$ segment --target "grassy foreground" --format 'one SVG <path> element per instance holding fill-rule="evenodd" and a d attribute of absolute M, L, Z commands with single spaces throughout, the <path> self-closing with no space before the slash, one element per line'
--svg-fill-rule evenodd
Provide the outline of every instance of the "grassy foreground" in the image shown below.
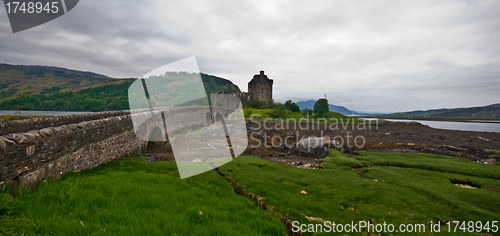
<path fill-rule="evenodd" d="M 248 199 L 234 193 L 229 183 L 223 178 L 211 171 L 186 179 L 180 179 L 175 162 L 161 162 L 147 163 L 141 158 L 127 158 L 98 166 L 91 170 L 66 174 L 61 180 L 41 184 L 33 193 L 23 192 L 13 200 L 6 194 L 0 195 L 0 235 L 59 235 L 264 235 L 286 235 L 286 230 L 282 223 L 267 212 L 261 210 Z"/>
<path fill-rule="evenodd" d="M 335 151 L 322 161 L 326 169 L 298 169 L 252 157 L 242 157 L 221 167 L 221 172 L 240 184 L 248 191 L 265 198 L 265 202 L 278 212 L 301 224 L 315 224 L 324 220 L 342 224 L 361 221 L 371 221 L 375 224 L 390 223 L 397 227 L 401 224 L 425 224 L 426 231 L 417 235 L 435 235 L 430 232 L 430 222 L 438 220 L 449 221 L 457 220 L 464 221 L 480 221 L 485 222 L 500 221 L 500 192 L 496 192 L 483 187 L 490 186 L 500 188 L 500 166 L 471 162 L 451 157 L 428 154 L 393 154 L 370 152 L 362 152 L 354 159 Z M 471 189 L 458 187 L 453 183 L 468 183 L 481 188 Z M 460 232 L 446 233 L 447 227 L 443 224 L 440 235 L 471 234 Z M 301 194 L 302 190 L 306 191 L 307 195 Z M 317 220 L 305 217 L 322 218 Z M 471 235 L 483 235 L 478 232 Z M 317 235 L 329 234 L 324 232 Z"/>
<path fill-rule="evenodd" d="M 329 156 L 321 161 L 325 169 L 298 169 L 248 156 L 239 157 L 219 168 L 222 173 L 238 183 L 246 190 L 264 198 L 268 207 L 272 206 L 274 211 L 302 224 L 315 224 L 327 221 L 343 224 L 362 221 L 368 221 L 374 224 L 421 224 L 425 225 L 425 232 L 409 234 L 412 235 L 485 235 L 486 231 L 473 233 L 459 231 L 449 233 L 445 221 L 480 221 L 484 224 L 500 221 L 500 192 L 493 191 L 500 188 L 500 166 L 472 162 L 452 157 L 429 154 L 380 153 L 360 151 L 358 155 L 350 157 L 333 150 Z M 41 184 L 34 193 L 22 191 L 16 199 L 0 193 L 0 235 L 286 235 L 286 230 L 282 223 L 268 213 L 256 207 L 249 199 L 235 194 L 229 183 L 221 177 L 210 171 L 181 181 L 175 162 L 145 163 L 142 158 L 127 158 L 77 173 L 68 173 L 61 180 Z M 440 234 L 430 232 L 431 222 L 443 221 Z M 321 232 L 316 235 L 354 235 L 350 234 Z M 408 233 L 382 233 L 380 235 L 407 235 Z M 475 188 L 463 188 L 455 184 L 466 184 Z M 490 235 L 498 235 L 490 230 Z M 303 190 L 308 194 L 301 194 Z"/>

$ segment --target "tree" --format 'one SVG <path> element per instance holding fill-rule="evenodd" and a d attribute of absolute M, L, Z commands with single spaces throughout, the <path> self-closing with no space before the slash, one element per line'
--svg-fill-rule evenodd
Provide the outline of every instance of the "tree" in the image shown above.
<path fill-rule="evenodd" d="M 303 109 L 302 111 L 304 116 L 308 116 L 306 115 L 312 116 L 313 114 L 313 110 L 311 109 L 305 108 L 307 109 Z"/>
<path fill-rule="evenodd" d="M 314 112 L 316 116 L 321 117 L 325 115 L 329 110 L 329 107 L 328 100 L 323 98 L 324 99 L 320 99 L 317 101 L 316 102 L 314 106 Z"/>
<path fill-rule="evenodd" d="M 273 100 L 269 100 L 269 102 L 268 100 L 266 105 L 265 103 L 266 108 L 271 109 L 273 108 L 273 103 L 274 101 Z"/>
<path fill-rule="evenodd" d="M 286 101 L 284 105 L 285 105 L 287 109 L 293 112 L 300 112 L 300 108 L 295 102 L 294 104 L 291 100 L 287 100 L 289 101 Z"/>

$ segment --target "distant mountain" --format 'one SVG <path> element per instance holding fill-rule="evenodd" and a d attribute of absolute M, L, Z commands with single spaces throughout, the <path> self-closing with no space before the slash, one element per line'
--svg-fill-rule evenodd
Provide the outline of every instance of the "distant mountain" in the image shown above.
<path fill-rule="evenodd" d="M 359 113 L 352 111 L 343 106 L 338 106 L 330 104 L 329 105 L 330 112 L 331 111 L 340 113 L 344 115 L 359 115 Z M 306 101 L 301 101 L 296 103 L 300 108 L 301 110 L 306 109 L 313 109 L 316 102 L 315 100 L 308 100 Z"/>
<path fill-rule="evenodd" d="M 402 112 L 387 114 L 385 115 L 392 116 L 429 117 L 456 117 L 479 118 L 500 118 L 500 103 L 479 107 L 462 108 L 446 109 L 420 110 L 407 112 Z"/>
<path fill-rule="evenodd" d="M 368 116 L 381 115 L 386 114 L 382 112 L 367 112 L 352 110 L 359 115 L 364 115 Z"/>
<path fill-rule="evenodd" d="M 132 82 L 137 80 L 132 78 L 126 79 L 116 79 L 95 73 L 91 72 L 86 72 L 56 67 L 0 64 L 0 109 L 24 110 L 83 111 L 95 111 L 128 109 L 128 88 Z M 223 89 L 228 92 L 240 91 L 239 87 L 229 80 L 212 75 L 200 73 L 207 95 Z"/>

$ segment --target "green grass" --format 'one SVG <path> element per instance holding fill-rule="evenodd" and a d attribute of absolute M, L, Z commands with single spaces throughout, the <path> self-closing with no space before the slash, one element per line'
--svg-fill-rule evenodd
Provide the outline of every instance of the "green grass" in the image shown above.
<path fill-rule="evenodd" d="M 326 118 L 319 118 L 312 116 L 307 117 L 301 113 L 296 112 L 292 113 L 289 117 L 283 118 L 273 119 L 270 115 L 273 109 L 265 109 L 245 108 L 244 112 L 246 119 L 250 119 L 261 120 L 267 119 L 269 121 L 280 121 L 301 123 L 310 122 L 318 123 L 322 124 L 326 123 L 330 124 L 334 123 L 338 123 L 339 127 L 343 124 L 353 124 L 351 123 L 357 124 L 364 123 L 360 119 L 346 116 L 336 112 L 330 112 Z M 370 124 L 367 121 L 366 124 Z"/>
<path fill-rule="evenodd" d="M 420 153 L 382 153 L 376 152 L 358 151 L 359 155 L 355 156 L 358 162 L 364 166 L 372 165 L 381 166 L 393 166 L 407 168 L 413 168 L 422 169 L 441 172 L 462 174 L 463 175 L 472 176 L 495 179 L 500 179 L 500 171 L 497 166 L 474 162 L 454 157 Z M 346 157 L 337 151 L 332 151 L 329 157 Z M 331 159 L 327 158 L 324 162 L 336 162 L 336 158 Z"/>
<path fill-rule="evenodd" d="M 500 153 L 500 150 L 496 149 L 483 149 L 486 151 L 491 151 L 496 153 Z"/>
<path fill-rule="evenodd" d="M 490 165 L 444 156 L 429 154 L 408 154 L 359 151 L 359 155 L 349 156 L 333 150 L 325 159 L 320 160 L 325 169 L 300 169 L 247 156 L 241 156 L 219 168 L 222 173 L 238 183 L 247 191 L 264 198 L 266 205 L 274 211 L 302 224 L 319 223 L 309 221 L 306 217 L 315 217 L 342 224 L 361 221 L 372 221 L 376 224 L 422 224 L 426 225 L 426 232 L 417 235 L 431 235 L 429 222 L 439 219 L 449 221 L 498 221 L 500 217 L 500 193 L 489 190 L 484 186 L 500 187 L 500 165 Z M 175 162 L 145 163 L 142 158 L 127 158 L 99 166 L 91 170 L 67 174 L 59 181 L 43 183 L 32 193 L 24 190 L 14 200 L 8 195 L 0 195 L 0 235 L 96 235 L 286 235 L 285 227 L 269 213 L 258 208 L 247 198 L 236 195 L 228 182 L 213 172 L 208 172 L 186 179 L 180 179 Z M 465 183 L 479 188 L 471 189 L 458 187 L 453 183 Z M 460 233 L 443 233 L 439 235 L 453 235 Z M 443 225 L 440 230 L 446 231 L 447 227 Z M 308 195 L 300 194 L 303 189 Z"/>
<path fill-rule="evenodd" d="M 175 162 L 162 162 L 146 163 L 142 158 L 127 158 L 98 166 L 94 169 L 75 173 L 67 173 L 61 180 L 41 184 L 32 194 L 23 190 L 15 200 L 14 218 L 26 223 L 26 235 L 193 235 L 286 235 L 286 229 L 280 221 L 257 207 L 248 199 L 234 193 L 232 188 L 226 180 L 211 171 L 186 179 L 180 179 Z M 0 225 L 0 228 L 13 227 L 12 223 Z"/>
<path fill-rule="evenodd" d="M 337 152 L 333 152 L 328 158 L 323 159 L 324 169 L 305 169 L 293 168 L 280 164 L 263 160 L 253 157 L 239 157 L 234 161 L 220 167 L 221 172 L 240 184 L 248 191 L 264 197 L 267 205 L 284 215 L 288 215 L 291 220 L 297 220 L 302 224 L 317 223 L 308 221 L 304 216 L 317 217 L 338 223 L 345 223 L 374 220 L 376 224 L 386 222 L 397 226 L 402 223 L 409 224 L 426 224 L 426 232 L 419 235 L 433 235 L 429 232 L 430 222 L 438 218 L 442 220 L 479 221 L 481 222 L 500 220 L 500 193 L 483 188 L 469 189 L 458 187 L 451 182 L 451 180 L 475 185 L 500 187 L 500 182 L 496 177 L 500 170 L 500 166 L 496 166 L 464 161 L 460 159 L 428 154 L 393 154 L 370 152 L 362 152 L 354 159 Z M 446 168 L 450 168 L 454 173 L 442 172 Z M 363 167 L 360 171 L 350 167 Z M 455 235 L 455 233 L 440 233 L 444 235 Z M 303 189 L 308 195 L 299 194 Z M 442 225 L 442 232 L 447 228 Z"/>

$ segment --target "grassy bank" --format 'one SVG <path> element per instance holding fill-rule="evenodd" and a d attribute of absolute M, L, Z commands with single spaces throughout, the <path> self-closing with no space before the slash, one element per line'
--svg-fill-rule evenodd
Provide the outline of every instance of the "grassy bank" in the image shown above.
<path fill-rule="evenodd" d="M 304 169 L 294 168 L 248 156 L 239 157 L 219 168 L 222 173 L 238 183 L 246 190 L 264 198 L 267 206 L 301 224 L 316 224 L 324 220 L 344 224 L 352 222 L 368 221 L 374 224 L 421 224 L 425 225 L 427 231 L 416 235 L 436 235 L 430 232 L 430 221 L 472 221 L 491 222 L 500 220 L 500 191 L 500 166 L 483 164 L 446 156 L 423 154 L 380 153 L 360 151 L 358 155 L 351 157 L 333 150 L 329 156 L 321 161 L 325 169 Z M 163 162 L 147 163 L 141 158 L 127 158 L 77 173 L 68 173 L 59 181 L 43 183 L 32 193 L 22 190 L 17 198 L 13 199 L 8 195 L 0 195 L 0 234 L 9 235 L 215 235 L 286 235 L 285 226 L 267 212 L 257 208 L 249 199 L 235 194 L 228 182 L 211 171 L 186 179 L 180 180 L 175 162 Z M 447 225 L 443 222 L 440 235 L 485 235 L 479 233 L 447 232 Z M 317 235 L 330 235 L 324 232 Z"/>
<path fill-rule="evenodd" d="M 259 209 L 248 199 L 235 194 L 229 183 L 212 171 L 186 179 L 180 179 L 175 162 L 164 162 L 146 163 L 142 158 L 127 158 L 78 173 L 68 173 L 61 180 L 41 184 L 34 193 L 22 192 L 12 203 L 5 203 L 9 199 L 3 200 L 4 205 L 14 206 L 10 213 L 0 221 L 0 231 L 7 235 L 17 234 L 32 235 L 286 235 L 286 230 L 282 223 L 268 213 Z"/>
<path fill-rule="evenodd" d="M 283 121 L 299 123 L 311 122 L 318 123 L 327 123 L 349 124 L 358 124 L 364 122 L 358 118 L 350 117 L 346 116 L 336 112 L 330 112 L 324 117 L 316 117 L 312 115 L 307 116 L 301 112 L 289 112 L 280 118 L 273 118 L 272 115 L 273 109 L 266 109 L 244 108 L 244 114 L 246 119 L 262 120 L 266 119 L 269 121 Z"/>
<path fill-rule="evenodd" d="M 318 223 L 305 217 L 312 217 L 343 224 L 361 221 L 371 221 L 375 224 L 386 222 L 396 225 L 403 224 L 425 224 L 428 231 L 419 235 L 430 235 L 430 222 L 438 220 L 451 221 L 455 220 L 466 221 L 498 221 L 500 217 L 500 192 L 489 190 L 487 186 L 500 188 L 498 177 L 500 166 L 496 166 L 464 161 L 456 158 L 426 154 L 390 154 L 370 152 L 362 152 L 354 159 L 337 152 L 333 152 L 323 160 L 324 169 L 298 169 L 252 157 L 242 157 L 221 167 L 221 172 L 237 182 L 247 190 L 265 198 L 267 204 L 273 206 L 275 210 L 303 224 Z M 458 187 L 455 183 L 466 183 L 480 188 L 472 189 Z M 454 235 L 459 233 L 440 233 L 444 235 Z M 302 190 L 306 191 L 307 195 L 301 194 Z M 442 232 L 447 227 L 442 226 Z M 470 233 L 460 233 L 465 235 Z"/>
<path fill-rule="evenodd" d="M 15 120 L 30 119 L 35 118 L 39 118 L 42 116 L 22 116 L 6 115 L 0 115 L 0 121 L 3 120 L 10 121 Z"/>

